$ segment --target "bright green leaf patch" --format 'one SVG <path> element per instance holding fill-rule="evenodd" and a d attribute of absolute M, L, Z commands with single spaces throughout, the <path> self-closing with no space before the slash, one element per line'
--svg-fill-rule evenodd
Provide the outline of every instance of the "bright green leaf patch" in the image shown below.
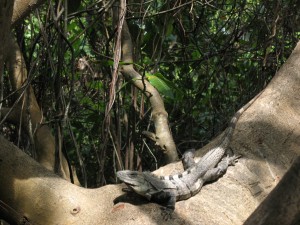
<path fill-rule="evenodd" d="M 162 75 L 162 74 L 158 72 L 153 74 L 149 73 L 146 73 L 146 77 L 153 86 L 165 97 L 166 97 L 166 100 L 171 100 L 173 101 L 176 97 L 176 99 L 180 98 L 181 99 L 183 95 L 183 93 L 177 88 L 175 84 Z"/>

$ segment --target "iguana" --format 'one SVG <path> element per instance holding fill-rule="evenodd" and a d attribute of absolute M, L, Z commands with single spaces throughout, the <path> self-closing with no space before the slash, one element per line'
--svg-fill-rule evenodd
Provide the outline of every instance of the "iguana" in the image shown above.
<path fill-rule="evenodd" d="M 238 111 L 231 120 L 229 125 L 219 145 L 216 147 L 210 150 L 195 164 L 193 151 L 188 151 L 183 154 L 183 164 L 185 171 L 179 174 L 166 176 L 157 176 L 149 172 L 142 172 L 126 170 L 120 171 L 117 172 L 117 177 L 127 185 L 129 190 L 132 190 L 138 194 L 145 197 L 150 201 L 158 203 L 165 206 L 163 214 L 165 220 L 169 219 L 175 208 L 175 202 L 178 201 L 187 199 L 198 193 L 201 189 L 204 183 L 215 180 L 222 176 L 226 171 L 228 167 L 235 164 L 240 156 L 233 155 L 224 157 L 233 135 L 234 129 L 241 114 L 261 95 L 259 94 Z"/>

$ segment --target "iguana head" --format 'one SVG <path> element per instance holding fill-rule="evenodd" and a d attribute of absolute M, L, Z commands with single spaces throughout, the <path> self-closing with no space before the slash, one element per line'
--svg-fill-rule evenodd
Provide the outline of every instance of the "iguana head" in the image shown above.
<path fill-rule="evenodd" d="M 139 194 L 148 198 L 148 194 L 149 192 L 153 187 L 145 178 L 142 172 L 126 170 L 122 170 L 124 171 L 118 171 L 117 173 L 117 177 L 122 181 L 131 189 L 138 194 Z"/>

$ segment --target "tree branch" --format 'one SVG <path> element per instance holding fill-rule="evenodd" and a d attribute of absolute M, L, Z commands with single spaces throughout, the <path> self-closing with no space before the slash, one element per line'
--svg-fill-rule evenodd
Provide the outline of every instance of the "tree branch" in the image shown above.
<path fill-rule="evenodd" d="M 251 215 L 246 221 L 244 225 L 253 225 L 274 224 L 287 225 L 300 223 L 300 176 L 300 155 L 295 160 L 291 167 L 287 172 L 279 183 L 267 197 Z"/>
<path fill-rule="evenodd" d="M 160 95 L 158 91 L 142 76 L 134 69 L 133 64 L 133 58 L 132 49 L 133 49 L 131 37 L 128 26 L 125 20 L 122 31 L 122 59 L 125 64 L 122 68 L 122 72 L 125 76 L 128 79 L 149 98 L 152 109 L 152 113 L 153 119 L 155 126 L 155 135 L 156 144 L 158 144 L 162 150 L 165 156 L 165 163 L 173 162 L 178 159 L 178 157 L 175 143 L 172 136 L 168 123 L 168 115 L 165 109 L 163 100 Z"/>

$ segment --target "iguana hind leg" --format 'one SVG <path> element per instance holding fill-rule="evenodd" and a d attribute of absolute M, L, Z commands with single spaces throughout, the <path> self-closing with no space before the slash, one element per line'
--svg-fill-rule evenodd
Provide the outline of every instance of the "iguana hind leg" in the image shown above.
<path fill-rule="evenodd" d="M 182 162 L 184 169 L 185 170 L 195 165 L 194 157 L 195 155 L 195 149 L 189 149 L 185 151 L 182 156 Z"/>
<path fill-rule="evenodd" d="M 204 181 L 207 182 L 214 181 L 225 174 L 229 166 L 234 166 L 238 159 L 239 157 L 240 159 L 241 155 L 236 155 L 230 156 L 228 155 L 220 161 L 217 166 L 217 167 L 211 169 L 206 172 L 203 178 Z"/>

